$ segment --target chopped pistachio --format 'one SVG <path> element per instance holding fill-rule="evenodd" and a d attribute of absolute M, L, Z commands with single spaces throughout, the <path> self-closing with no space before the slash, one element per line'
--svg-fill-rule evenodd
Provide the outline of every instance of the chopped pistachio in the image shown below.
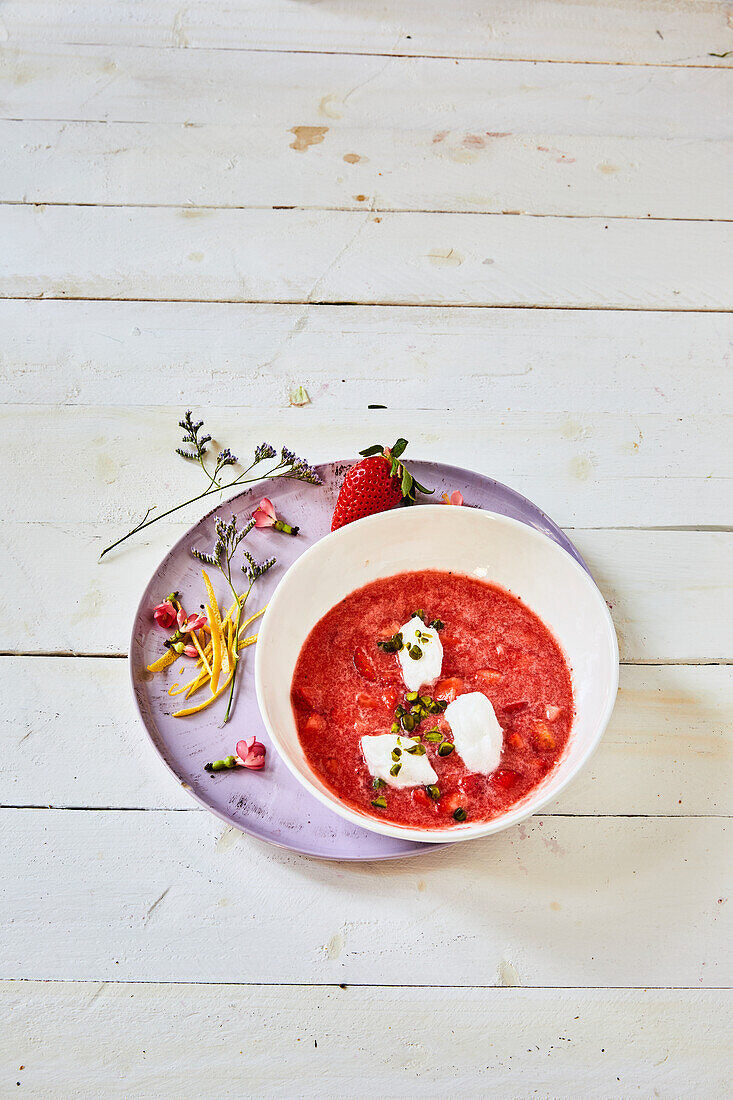
<path fill-rule="evenodd" d="M 462 807 L 458 807 L 454 812 L 452 816 L 458 822 L 464 822 L 467 818 L 468 815 L 466 810 Z"/>
<path fill-rule="evenodd" d="M 379 796 L 371 801 L 371 805 L 375 808 L 383 809 L 387 807 L 387 802 L 385 796 Z"/>
<path fill-rule="evenodd" d="M 438 748 L 438 754 L 444 757 L 450 755 L 454 750 L 454 746 L 452 743 L 443 741 Z"/>
<path fill-rule="evenodd" d="M 426 789 L 431 799 L 436 800 L 440 799 L 440 791 L 437 785 L 429 785 Z"/>
<path fill-rule="evenodd" d="M 402 762 L 398 760 L 390 769 L 390 773 L 394 778 L 398 775 L 400 771 L 402 766 Z"/>
<path fill-rule="evenodd" d="M 382 788 L 386 785 L 384 780 L 378 777 L 374 777 L 372 781 L 372 786 L 374 789 L 378 789 Z"/>

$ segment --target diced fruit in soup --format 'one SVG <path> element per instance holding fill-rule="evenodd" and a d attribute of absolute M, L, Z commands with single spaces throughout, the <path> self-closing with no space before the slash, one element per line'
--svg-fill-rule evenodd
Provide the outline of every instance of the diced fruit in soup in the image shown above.
<path fill-rule="evenodd" d="M 292 681 L 291 696 L 299 738 L 310 767 L 343 803 L 367 815 L 407 827 L 444 829 L 492 819 L 523 800 L 556 765 L 565 750 L 574 714 L 570 669 L 555 638 L 534 613 L 511 594 L 493 585 L 457 573 L 423 571 L 401 574 L 373 582 L 339 602 L 315 625 L 302 648 Z M 443 649 L 439 678 L 412 692 L 405 687 L 399 653 L 401 627 L 412 621 L 411 645 L 426 648 L 437 634 Z M 457 698 L 479 692 L 481 705 L 463 708 L 473 727 L 455 742 L 446 710 Z M 361 738 L 391 735 L 378 777 L 369 772 Z M 501 740 L 501 756 L 468 751 L 488 735 Z M 489 774 L 471 770 L 460 756 L 460 745 L 477 767 L 493 767 Z M 415 776 L 437 776 L 425 786 L 409 785 Z"/>

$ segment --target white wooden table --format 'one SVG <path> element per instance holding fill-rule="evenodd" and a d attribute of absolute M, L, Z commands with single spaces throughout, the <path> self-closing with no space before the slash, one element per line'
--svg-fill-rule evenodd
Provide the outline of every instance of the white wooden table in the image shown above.
<path fill-rule="evenodd" d="M 0 383 L 3 392 L 2 879 L 0 1095 L 50 1097 L 409 1097 L 731 1097 L 731 671 L 731 410 L 733 8 L 713 0 L 421 0 L 193 0 L 4 0 L 0 7 Z M 234 832 L 197 807 L 154 760 L 132 708 L 124 657 L 137 594 L 167 547 L 199 512 L 156 526 L 99 566 L 98 551 L 151 504 L 177 500 L 197 476 L 174 455 L 180 411 L 191 405 L 237 454 L 268 437 L 320 461 L 405 433 L 412 455 L 470 465 L 523 491 L 565 527 L 590 563 L 615 615 L 623 662 L 618 709 L 595 760 L 549 812 L 495 838 L 392 865 L 331 866 L 272 850 Z M 303 384 L 312 403 L 292 408 L 288 393 Z"/>

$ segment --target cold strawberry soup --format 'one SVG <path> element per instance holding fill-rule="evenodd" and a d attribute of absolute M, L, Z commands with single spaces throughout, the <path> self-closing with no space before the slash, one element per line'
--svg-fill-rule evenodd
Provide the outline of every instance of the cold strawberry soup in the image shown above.
<path fill-rule="evenodd" d="M 512 595 L 497 586 L 452 572 L 425 571 L 400 574 L 373 582 L 344 598 L 316 624 L 302 647 L 292 681 L 291 698 L 300 741 L 311 768 L 344 804 L 408 828 L 442 828 L 468 821 L 485 821 L 507 811 L 543 779 L 562 756 L 574 717 L 570 672 L 558 643 L 537 616 Z"/>

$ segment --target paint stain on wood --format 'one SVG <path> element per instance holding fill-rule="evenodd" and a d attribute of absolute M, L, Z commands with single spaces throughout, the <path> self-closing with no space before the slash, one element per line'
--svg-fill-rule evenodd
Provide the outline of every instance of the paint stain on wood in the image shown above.
<path fill-rule="evenodd" d="M 619 172 L 620 168 L 608 162 L 602 162 L 597 165 L 597 170 L 602 174 L 610 175 Z"/>
<path fill-rule="evenodd" d="M 342 100 L 336 94 L 329 94 L 321 98 L 318 109 L 318 113 L 324 117 L 337 120 L 341 118 L 342 114 L 338 107 L 342 106 Z"/>
<path fill-rule="evenodd" d="M 503 960 L 499 963 L 498 970 L 498 981 L 500 985 L 507 987 L 517 987 L 521 985 L 521 981 L 518 973 L 515 967 L 509 961 Z"/>
<path fill-rule="evenodd" d="M 449 132 L 448 130 L 443 130 L 435 133 L 432 139 L 432 144 L 438 144 L 444 141 L 447 136 L 448 136 Z"/>
<path fill-rule="evenodd" d="M 211 212 L 208 210 L 190 207 L 185 207 L 180 210 L 180 214 L 183 218 L 190 219 L 202 218 L 208 216 Z"/>
<path fill-rule="evenodd" d="M 560 911 L 562 907 L 560 903 L 556 901 L 552 901 L 549 906 L 551 910 L 556 911 Z"/>
<path fill-rule="evenodd" d="M 343 159 L 346 163 L 353 164 L 359 163 L 362 159 L 360 155 L 353 153 L 348 153 L 343 156 Z"/>
<path fill-rule="evenodd" d="M 201 262 L 204 258 L 204 254 L 200 252 L 192 252 L 188 254 L 188 260 L 195 262 Z"/>
<path fill-rule="evenodd" d="M 294 135 L 294 141 L 290 143 L 290 148 L 300 152 L 305 152 L 310 147 L 321 143 L 324 139 L 325 135 L 328 131 L 328 127 L 322 126 L 297 126 L 292 128 L 288 131 Z"/>
<path fill-rule="evenodd" d="M 344 947 L 344 937 L 342 933 L 336 932 L 331 938 L 325 948 L 325 953 L 328 960 L 335 961 L 340 957 Z"/>
<path fill-rule="evenodd" d="M 449 154 L 450 159 L 458 163 L 471 164 L 477 159 L 478 153 L 474 150 L 463 148 L 452 148 L 449 150 Z"/>
<path fill-rule="evenodd" d="M 586 481 L 592 476 L 594 465 L 593 461 L 589 456 L 579 455 L 570 460 L 569 467 L 570 475 L 580 481 Z"/>
<path fill-rule="evenodd" d="M 218 854 L 223 854 L 231 850 L 239 841 L 243 835 L 241 831 L 231 826 L 227 826 L 217 840 L 215 844 L 215 852 Z"/>
<path fill-rule="evenodd" d="M 352 197 L 358 202 L 365 202 L 367 198 L 364 194 L 359 194 Z"/>
<path fill-rule="evenodd" d="M 437 266 L 457 267 L 463 263 L 464 257 L 453 248 L 443 249 L 433 249 L 428 253 L 428 257 L 431 263 Z"/>

